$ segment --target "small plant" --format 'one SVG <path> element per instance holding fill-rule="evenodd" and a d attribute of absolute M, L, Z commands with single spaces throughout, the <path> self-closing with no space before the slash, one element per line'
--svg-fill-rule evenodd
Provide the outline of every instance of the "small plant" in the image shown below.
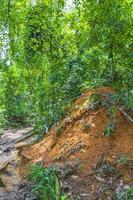
<path fill-rule="evenodd" d="M 90 98 L 92 103 L 95 103 L 101 101 L 101 94 L 95 93 L 93 94 L 92 94 Z"/>
<path fill-rule="evenodd" d="M 103 162 L 99 170 L 99 172 L 105 175 L 109 175 L 111 173 L 117 173 L 116 169 L 113 167 L 112 167 L 110 163 L 104 162 Z"/>
<path fill-rule="evenodd" d="M 66 200 L 67 199 L 67 195 L 65 193 L 62 197 L 61 195 L 61 200 Z"/>
<path fill-rule="evenodd" d="M 38 195 L 40 199 L 41 200 L 66 200 L 67 196 L 66 195 L 61 193 L 61 189 L 60 184 L 58 177 L 58 174 L 56 169 L 51 167 L 52 168 L 42 168 L 44 167 L 37 165 L 35 165 L 31 167 L 30 176 L 30 178 L 33 182 L 33 187 L 32 192 Z"/>
<path fill-rule="evenodd" d="M 127 188 L 122 191 L 118 196 L 118 200 L 133 200 L 133 186 L 131 186 Z"/>
<path fill-rule="evenodd" d="M 115 120 L 115 118 L 117 110 L 115 106 L 110 106 L 112 107 L 109 107 L 107 111 L 109 116 L 112 120 Z"/>
<path fill-rule="evenodd" d="M 113 121 L 112 121 L 108 123 L 104 130 L 104 131 L 103 135 L 106 136 L 111 136 L 113 133 L 115 129 L 115 125 Z"/>
<path fill-rule="evenodd" d="M 118 160 L 117 158 L 117 163 L 120 164 L 126 164 L 128 162 L 129 158 L 126 156 L 125 155 L 121 156 Z"/>

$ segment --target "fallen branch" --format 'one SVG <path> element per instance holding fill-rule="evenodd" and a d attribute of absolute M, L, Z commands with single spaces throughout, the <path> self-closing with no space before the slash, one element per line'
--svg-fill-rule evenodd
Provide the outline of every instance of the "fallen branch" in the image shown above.
<path fill-rule="evenodd" d="M 34 131 L 30 131 L 30 132 L 23 136 L 14 141 L 13 144 L 15 144 L 21 142 L 23 140 L 25 140 L 34 135 L 36 133 Z"/>
<path fill-rule="evenodd" d="M 17 149 L 20 149 L 34 144 L 34 143 L 38 142 L 38 137 L 37 137 L 31 141 L 27 142 L 22 142 L 15 145 L 16 150 Z"/>
<path fill-rule="evenodd" d="M 133 123 L 133 119 L 123 110 L 123 107 L 117 109 L 129 120 L 129 121 Z"/>

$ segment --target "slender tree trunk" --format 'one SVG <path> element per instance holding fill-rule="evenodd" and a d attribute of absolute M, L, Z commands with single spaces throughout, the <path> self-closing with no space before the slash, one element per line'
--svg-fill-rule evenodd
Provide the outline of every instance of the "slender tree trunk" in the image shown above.
<path fill-rule="evenodd" d="M 115 73 L 114 60 L 113 47 L 113 43 L 111 42 L 110 44 L 108 56 L 108 64 L 110 68 L 111 76 L 111 84 L 113 85 L 115 81 Z"/>

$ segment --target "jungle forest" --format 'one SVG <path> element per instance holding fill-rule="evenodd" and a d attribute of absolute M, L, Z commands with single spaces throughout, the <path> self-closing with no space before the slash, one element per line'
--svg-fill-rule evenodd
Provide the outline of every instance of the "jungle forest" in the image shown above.
<path fill-rule="evenodd" d="M 133 0 L 0 0 L 0 200 L 133 200 Z"/>

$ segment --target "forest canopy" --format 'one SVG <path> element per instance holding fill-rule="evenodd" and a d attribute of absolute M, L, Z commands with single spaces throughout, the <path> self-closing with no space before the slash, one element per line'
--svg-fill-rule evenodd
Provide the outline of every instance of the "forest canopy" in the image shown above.
<path fill-rule="evenodd" d="M 25 124 L 34 124 L 36 132 L 41 133 L 47 132 L 66 112 L 72 100 L 80 95 L 84 90 L 104 86 L 110 86 L 114 88 L 121 99 L 122 104 L 125 104 L 129 109 L 133 107 L 133 0 L 65 0 L 1 0 L 0 3 L 0 96 L 0 128 L 5 127 L 7 124 L 14 125 L 14 122 Z"/>

